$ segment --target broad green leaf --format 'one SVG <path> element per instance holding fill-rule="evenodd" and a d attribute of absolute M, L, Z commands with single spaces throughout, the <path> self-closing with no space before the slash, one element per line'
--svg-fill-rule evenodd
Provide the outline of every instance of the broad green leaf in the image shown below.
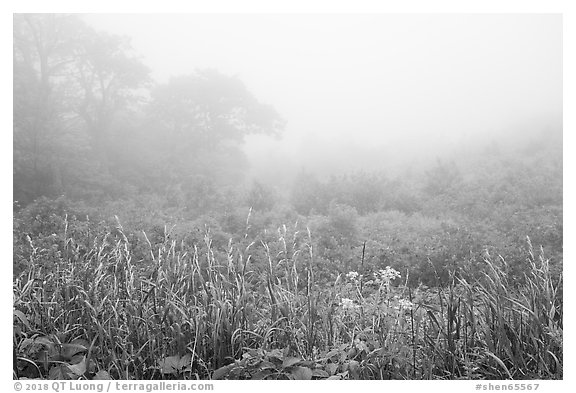
<path fill-rule="evenodd" d="M 359 378 L 359 374 L 360 370 L 359 362 L 354 360 L 350 360 L 348 365 L 348 369 L 350 374 L 352 378 L 357 379 Z"/>
<path fill-rule="evenodd" d="M 69 370 L 74 374 L 77 376 L 79 376 L 83 375 L 86 371 L 86 360 L 85 356 L 83 356 L 81 361 L 75 364 L 71 365 L 68 366 Z"/>
<path fill-rule="evenodd" d="M 260 380 L 264 379 L 268 376 L 272 374 L 275 371 L 268 369 L 263 369 L 265 370 L 260 370 L 257 372 L 252 376 L 252 380 Z"/>
<path fill-rule="evenodd" d="M 53 360 L 54 358 L 59 356 L 59 349 L 53 341 L 49 338 L 45 336 L 39 336 L 41 337 L 36 337 L 34 341 L 35 345 L 39 345 L 45 351 L 38 351 L 45 362 L 46 361 Z"/>
<path fill-rule="evenodd" d="M 282 364 L 282 368 L 285 368 L 290 367 L 302 361 L 302 359 L 295 357 L 288 357 L 284 359 Z"/>
<path fill-rule="evenodd" d="M 158 363 L 163 374 L 176 374 L 180 358 L 179 356 L 171 356 L 160 360 Z"/>
<path fill-rule="evenodd" d="M 40 336 L 35 338 L 35 343 L 37 343 L 45 345 L 49 347 L 50 347 L 54 346 L 54 342 L 52 340 L 45 336 Z"/>
<path fill-rule="evenodd" d="M 296 366 L 291 372 L 291 375 L 297 380 L 311 380 L 312 378 L 312 370 L 306 367 L 300 367 Z"/>
<path fill-rule="evenodd" d="M 329 377 L 328 376 L 327 380 L 341 380 L 342 378 L 338 375 L 333 375 Z"/>
<path fill-rule="evenodd" d="M 249 349 L 247 353 L 246 353 L 242 355 L 245 356 L 258 357 L 263 355 L 260 350 L 256 349 Z"/>
<path fill-rule="evenodd" d="M 60 354 L 64 359 L 69 360 L 77 354 L 83 352 L 87 351 L 87 347 L 83 345 L 77 344 L 62 344 L 60 348 Z"/>
<path fill-rule="evenodd" d="M 48 379 L 53 380 L 67 380 L 72 379 L 73 375 L 70 371 L 67 365 L 59 364 L 57 364 L 52 367 L 49 372 Z"/>
<path fill-rule="evenodd" d="M 325 371 L 321 369 L 316 369 L 312 370 L 312 375 L 313 377 L 324 378 L 328 378 L 329 376 L 329 374 Z"/>
<path fill-rule="evenodd" d="M 258 367 L 261 369 L 268 369 L 273 368 L 271 369 L 276 369 L 276 365 L 273 363 L 265 360 L 258 364 Z"/>
<path fill-rule="evenodd" d="M 229 364 L 231 365 L 223 366 L 213 372 L 212 378 L 213 380 L 217 380 L 222 379 L 229 374 L 232 369 L 235 365 L 233 364 Z"/>
<path fill-rule="evenodd" d="M 338 376 L 339 376 L 341 380 L 342 379 L 347 379 L 349 376 L 349 372 L 347 371 L 343 371 L 345 372 L 341 372 L 335 375 Z"/>
<path fill-rule="evenodd" d="M 270 359 L 275 360 L 283 361 L 284 356 L 283 352 L 279 349 L 273 349 L 266 354 Z"/>
<path fill-rule="evenodd" d="M 94 377 L 93 380 L 110 380 L 111 378 L 108 372 L 104 370 L 101 370 L 97 372 Z"/>
<path fill-rule="evenodd" d="M 88 348 L 90 347 L 90 343 L 87 340 L 81 339 L 78 338 L 71 341 L 70 344 L 75 345 L 84 346 L 82 347 Z"/>
<path fill-rule="evenodd" d="M 18 310 L 14 310 L 13 313 L 13 315 L 17 317 L 26 327 L 30 332 L 32 330 L 29 324 L 27 317 L 22 312 Z"/>
<path fill-rule="evenodd" d="M 338 368 L 338 365 L 334 363 L 328 363 L 327 365 L 326 363 L 325 370 L 326 370 L 328 374 L 333 375 L 335 374 Z"/>
<path fill-rule="evenodd" d="M 178 367 L 177 367 L 179 371 L 189 370 L 191 366 L 191 354 L 189 353 L 187 353 L 180 359 L 178 363 Z"/>

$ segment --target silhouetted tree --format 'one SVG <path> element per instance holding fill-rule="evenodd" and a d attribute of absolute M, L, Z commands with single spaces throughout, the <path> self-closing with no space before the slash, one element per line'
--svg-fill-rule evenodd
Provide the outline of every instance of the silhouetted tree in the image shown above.
<path fill-rule="evenodd" d="M 163 180 L 167 187 L 172 188 L 179 184 L 182 189 L 188 188 L 189 179 L 204 176 L 210 178 L 212 182 L 233 184 L 239 182 L 247 165 L 247 160 L 241 146 L 246 135 L 256 133 L 272 135 L 279 135 L 283 129 L 284 122 L 273 108 L 258 101 L 238 78 L 229 77 L 212 70 L 207 70 L 184 76 L 174 77 L 167 83 L 154 88 L 151 95 L 152 99 L 149 108 L 150 118 L 148 129 L 157 160 L 157 165 L 164 176 Z"/>
<path fill-rule="evenodd" d="M 107 145 L 115 138 L 110 134 L 116 113 L 136 103 L 134 93 L 147 79 L 147 70 L 132 53 L 126 40 L 118 37 L 98 33 L 89 28 L 76 15 L 42 14 L 15 14 L 14 22 L 14 198 L 26 203 L 42 195 L 54 195 L 66 192 L 74 182 L 74 187 L 90 178 L 94 181 L 98 177 L 85 175 L 98 163 L 99 176 L 107 176 L 108 158 L 106 152 Z"/>

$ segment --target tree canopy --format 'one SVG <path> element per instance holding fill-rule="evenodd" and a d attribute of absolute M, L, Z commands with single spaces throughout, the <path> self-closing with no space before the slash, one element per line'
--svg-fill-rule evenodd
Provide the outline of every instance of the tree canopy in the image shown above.
<path fill-rule="evenodd" d="M 271 106 L 261 103 L 253 96 L 239 78 L 224 75 L 215 70 L 198 70 L 184 76 L 175 76 L 166 83 L 158 84 L 151 80 L 149 70 L 132 48 L 127 38 L 94 31 L 75 15 L 33 14 L 16 14 L 14 21 L 14 199 L 24 205 L 41 196 L 61 195 L 105 198 L 112 195 L 118 196 L 146 187 L 162 194 L 175 188 L 190 188 L 201 177 L 216 181 L 240 178 L 247 165 L 241 146 L 246 135 L 254 133 L 279 135 L 285 123 Z"/>

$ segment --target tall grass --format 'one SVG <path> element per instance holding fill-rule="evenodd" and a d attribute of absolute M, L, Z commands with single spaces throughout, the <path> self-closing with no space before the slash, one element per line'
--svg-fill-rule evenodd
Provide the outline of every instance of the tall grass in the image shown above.
<path fill-rule="evenodd" d="M 322 286 L 315 282 L 313 235 L 282 226 L 273 245 L 264 241 L 231 241 L 225 251 L 215 249 L 208 229 L 203 243 L 192 246 L 166 237 L 155 247 L 148 241 L 148 256 L 139 261 L 120 224 L 115 229 L 92 241 L 91 249 L 82 248 L 87 239 L 73 239 L 64 231 L 65 242 L 59 245 L 56 262 L 47 266 L 42 259 L 43 254 L 30 238 L 31 253 L 26 269 L 13 280 L 15 340 L 19 375 L 36 378 L 195 379 L 223 378 L 440 379 L 562 379 L 562 278 L 554 279 L 542 251 L 536 256 L 531 245 L 528 254 L 529 269 L 522 285 L 508 282 L 505 261 L 487 258 L 485 277 L 470 283 L 454 274 L 448 288 L 409 288 L 393 278 L 338 276 L 334 283 Z"/>
<path fill-rule="evenodd" d="M 499 263 L 490 259 L 485 260 L 488 269 L 483 278 L 472 284 L 463 279 L 454 279 L 448 289 L 438 291 L 439 312 L 427 311 L 429 322 L 423 329 L 426 344 L 423 349 L 434 360 L 426 365 L 429 376 L 436 375 L 445 378 L 531 379 L 562 379 L 562 301 L 561 294 L 562 276 L 554 280 L 550 273 L 548 260 L 544 259 L 543 250 L 536 258 L 529 240 L 529 269 L 521 286 L 508 282 L 505 260 L 500 257 Z"/>

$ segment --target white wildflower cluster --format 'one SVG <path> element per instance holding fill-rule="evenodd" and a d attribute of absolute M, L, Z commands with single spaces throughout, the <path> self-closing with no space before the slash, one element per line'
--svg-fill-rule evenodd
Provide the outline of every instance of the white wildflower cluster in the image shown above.
<path fill-rule="evenodd" d="M 401 276 L 399 272 L 387 265 L 385 269 L 380 269 L 378 272 L 374 273 L 375 278 L 377 283 L 381 285 L 389 285 L 391 281 Z"/>
<path fill-rule="evenodd" d="M 350 272 L 346 274 L 346 278 L 350 280 L 354 281 L 358 280 L 359 274 L 358 272 L 354 271 L 350 271 Z"/>
<path fill-rule="evenodd" d="M 352 309 L 356 308 L 356 305 L 355 305 L 353 300 L 348 298 L 342 298 L 341 301 L 340 305 L 341 305 L 343 309 Z"/>
<path fill-rule="evenodd" d="M 414 305 L 412 302 L 406 299 L 400 299 L 398 302 L 400 309 L 404 309 L 409 310 L 413 309 Z"/>

